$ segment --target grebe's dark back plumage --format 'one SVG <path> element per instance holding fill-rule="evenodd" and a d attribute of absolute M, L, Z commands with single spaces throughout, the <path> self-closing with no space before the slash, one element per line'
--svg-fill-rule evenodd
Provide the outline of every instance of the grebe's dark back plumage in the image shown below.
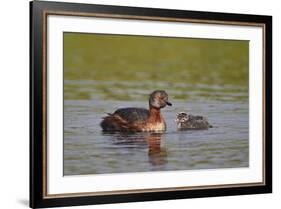
<path fill-rule="evenodd" d="M 149 110 L 142 108 L 136 108 L 132 107 L 128 108 L 122 108 L 118 109 L 113 113 L 103 118 L 103 120 L 100 125 L 104 131 L 164 131 L 166 128 L 166 124 L 159 110 L 167 105 L 172 105 L 168 100 L 168 96 L 166 92 L 162 90 L 158 90 L 151 93 L 149 99 Z"/>
<path fill-rule="evenodd" d="M 149 115 L 149 110 L 142 108 L 120 108 L 115 111 L 114 114 L 117 114 L 122 118 L 126 120 L 131 123 L 138 122 L 136 123 L 144 122 L 148 119 Z"/>

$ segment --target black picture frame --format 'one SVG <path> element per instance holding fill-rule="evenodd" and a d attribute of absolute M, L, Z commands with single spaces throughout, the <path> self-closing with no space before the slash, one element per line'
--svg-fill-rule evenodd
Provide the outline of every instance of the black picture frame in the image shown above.
<path fill-rule="evenodd" d="M 98 5 L 74 3 L 62 3 L 54 2 L 34 1 L 30 3 L 30 207 L 35 208 L 97 204 L 129 202 L 161 200 L 220 196 L 237 195 L 268 193 L 272 193 L 272 16 L 238 14 L 190 11 L 131 7 Z M 142 17 L 153 18 L 159 18 L 165 21 L 171 19 L 176 19 L 179 21 L 186 19 L 220 24 L 236 22 L 244 24 L 263 24 L 265 29 L 264 50 L 264 67 L 265 71 L 264 84 L 265 117 L 264 120 L 265 146 L 264 153 L 264 185 L 244 185 L 237 187 L 233 186 L 215 188 L 189 189 L 162 191 L 113 194 L 66 196 L 67 197 L 57 196 L 46 197 L 46 172 L 43 167 L 46 166 L 46 152 L 44 146 L 46 138 L 46 98 L 47 84 L 44 75 L 44 67 L 46 63 L 44 59 L 46 47 L 44 41 L 46 30 L 44 19 L 47 14 L 60 13 L 67 15 L 78 16 L 82 14 L 105 14 L 125 16 L 135 19 Z"/>

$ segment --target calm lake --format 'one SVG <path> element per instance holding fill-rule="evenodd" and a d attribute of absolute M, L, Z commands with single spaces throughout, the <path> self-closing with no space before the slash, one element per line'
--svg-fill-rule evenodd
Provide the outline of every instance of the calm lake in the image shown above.
<path fill-rule="evenodd" d="M 249 166 L 249 96 L 248 92 L 249 78 L 249 40 L 221 40 L 124 35 L 94 34 L 64 32 L 64 42 L 64 175 L 140 172 L 178 170 L 230 168 L 245 167 Z M 166 90 L 174 106 L 164 108 L 162 112 L 167 124 L 167 130 L 164 134 L 144 133 L 127 134 L 123 133 L 103 133 L 99 124 L 106 113 L 111 113 L 122 107 L 148 107 L 148 95 L 155 90 Z M 183 111 L 207 117 L 213 128 L 208 130 L 186 131 L 178 131 L 174 121 L 177 113 Z"/>
<path fill-rule="evenodd" d="M 164 134 L 148 133 L 103 133 L 99 124 L 103 116 L 121 107 L 148 107 L 147 99 L 150 90 L 137 90 L 137 83 L 124 82 L 118 83 L 128 87 L 116 91 L 120 94 L 136 95 L 133 100 L 121 100 L 111 99 L 104 100 L 105 95 L 98 93 L 98 87 L 102 83 L 91 81 L 65 81 L 66 86 L 76 86 L 76 90 L 84 92 L 92 92 L 94 99 L 86 99 L 65 100 L 64 107 L 64 175 L 113 173 L 136 172 L 177 170 L 227 168 L 247 167 L 249 162 L 249 147 L 248 134 L 249 122 L 247 92 L 233 86 L 222 87 L 197 85 L 197 90 L 187 91 L 190 97 L 178 99 L 179 95 L 185 94 L 177 89 L 183 85 L 179 84 L 173 88 L 169 83 L 158 84 L 169 93 L 169 99 L 174 106 L 164 108 L 162 112 L 167 124 L 167 130 Z M 208 130 L 184 131 L 178 131 L 174 121 L 176 112 L 185 111 L 195 114 L 206 116 L 214 127 Z M 117 84 L 108 82 L 107 86 L 114 86 Z M 147 81 L 146 86 L 155 85 Z M 214 95 L 209 97 L 203 95 Z M 145 84 L 141 81 L 140 85 Z"/>

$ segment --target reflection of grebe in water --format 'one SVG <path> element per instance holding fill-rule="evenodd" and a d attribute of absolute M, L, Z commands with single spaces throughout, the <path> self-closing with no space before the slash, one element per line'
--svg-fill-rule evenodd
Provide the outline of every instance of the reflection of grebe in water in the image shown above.
<path fill-rule="evenodd" d="M 162 90 L 156 90 L 150 94 L 149 101 L 149 110 L 142 108 L 124 108 L 118 109 L 113 113 L 103 118 L 103 120 L 100 125 L 104 131 L 125 131 L 129 132 L 134 131 L 132 132 L 139 131 L 166 131 L 166 124 L 164 119 L 161 114 L 160 110 L 168 105 L 170 106 L 172 105 L 168 100 L 168 96 L 166 92 Z"/>
<path fill-rule="evenodd" d="M 166 148 L 164 143 L 165 141 L 162 136 L 164 135 L 161 133 L 136 133 L 118 132 L 120 133 L 116 133 L 112 134 L 113 139 L 115 139 L 114 145 L 115 144 L 122 145 L 124 149 L 124 145 L 130 145 L 126 147 L 128 148 L 126 149 L 131 149 L 131 148 L 135 149 L 136 147 L 142 149 L 148 148 L 148 159 L 149 163 L 155 166 L 163 165 L 167 163 L 167 155 Z M 131 145 L 136 145 L 134 146 Z"/>
<path fill-rule="evenodd" d="M 163 146 L 164 142 L 162 138 L 161 140 L 162 134 L 158 133 L 151 133 L 151 134 L 147 139 L 148 144 L 149 148 L 148 154 L 149 158 L 149 162 L 153 165 L 163 165 L 167 163 L 167 153 L 166 148 L 167 147 Z"/>

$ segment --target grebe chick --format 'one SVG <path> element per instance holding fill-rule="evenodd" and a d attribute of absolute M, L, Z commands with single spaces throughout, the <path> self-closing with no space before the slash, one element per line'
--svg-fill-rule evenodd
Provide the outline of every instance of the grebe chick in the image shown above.
<path fill-rule="evenodd" d="M 202 116 L 196 116 L 183 112 L 181 112 L 177 114 L 177 119 L 176 117 L 175 121 L 177 124 L 178 130 L 200 130 L 205 129 L 212 128 L 212 125 L 210 125 L 206 118 Z"/>
<path fill-rule="evenodd" d="M 149 99 L 149 109 L 139 108 L 122 108 L 118 109 L 113 113 L 103 118 L 103 120 L 100 125 L 104 131 L 133 131 L 131 132 L 140 131 L 146 131 L 161 132 L 166 130 L 166 124 L 164 119 L 160 111 L 163 108 L 167 105 L 169 106 L 173 105 L 168 101 L 168 96 L 166 92 L 162 90 L 156 90 L 150 94 Z"/>

